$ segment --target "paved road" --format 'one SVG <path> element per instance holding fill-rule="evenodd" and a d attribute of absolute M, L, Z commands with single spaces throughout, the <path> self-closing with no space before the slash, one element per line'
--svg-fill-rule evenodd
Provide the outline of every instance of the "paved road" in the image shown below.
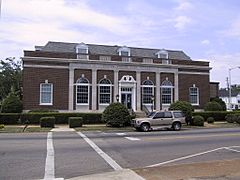
<path fill-rule="evenodd" d="M 240 158 L 240 128 L 228 128 L 226 129 L 187 129 L 179 132 L 169 131 L 155 131 L 146 133 L 140 132 L 127 132 L 123 133 L 111 132 L 84 132 L 82 138 L 77 132 L 53 132 L 52 138 L 54 150 L 54 176 L 57 178 L 70 178 L 83 175 L 104 172 L 113 171 L 115 167 L 111 165 L 115 163 L 121 168 L 136 168 L 149 166 L 161 163 L 161 165 L 168 165 L 195 162 L 201 162 L 214 160 L 233 159 Z M 44 179 L 46 158 L 49 153 L 47 146 L 47 133 L 32 133 L 30 134 L 0 134 L 0 179 Z M 99 148 L 94 150 L 91 146 Z M 83 138 L 84 134 L 87 138 Z"/>

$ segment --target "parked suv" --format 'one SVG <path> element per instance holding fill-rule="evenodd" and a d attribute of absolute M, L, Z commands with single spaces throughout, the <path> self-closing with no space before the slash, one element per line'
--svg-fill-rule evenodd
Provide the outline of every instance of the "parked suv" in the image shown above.
<path fill-rule="evenodd" d="M 185 122 L 185 118 L 182 112 L 180 111 L 159 111 L 155 112 L 152 112 L 149 117 L 145 118 L 137 118 L 132 120 L 131 122 L 132 126 L 138 130 L 144 131 L 148 131 L 156 128 L 171 128 L 174 130 L 179 131 L 181 128 L 182 124 L 186 123 Z"/>

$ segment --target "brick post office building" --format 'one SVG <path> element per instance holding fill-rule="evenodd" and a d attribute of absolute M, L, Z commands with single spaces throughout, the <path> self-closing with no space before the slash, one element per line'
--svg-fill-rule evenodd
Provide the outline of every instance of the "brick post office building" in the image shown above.
<path fill-rule="evenodd" d="M 48 42 L 45 46 L 36 46 L 34 51 L 24 51 L 23 64 L 23 96 L 24 110 L 43 109 L 52 109 L 61 111 L 92 112 L 102 112 L 110 103 L 118 101 L 134 111 L 141 112 L 144 107 L 153 108 L 159 110 L 168 108 L 171 103 L 178 100 L 189 101 L 196 109 L 202 109 L 209 100 L 210 96 L 209 73 L 211 69 L 208 62 L 198 61 L 194 61 L 182 51 L 160 49 L 140 48 L 133 47 L 100 45 L 79 43 Z"/>

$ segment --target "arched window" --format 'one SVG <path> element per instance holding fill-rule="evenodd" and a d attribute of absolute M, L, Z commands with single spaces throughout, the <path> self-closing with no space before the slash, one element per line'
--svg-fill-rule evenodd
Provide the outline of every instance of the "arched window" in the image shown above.
<path fill-rule="evenodd" d="M 88 79 L 87 79 L 83 77 L 79 78 L 76 82 L 76 104 L 79 105 L 84 105 L 84 104 L 88 105 L 89 103 L 89 83 Z"/>
<path fill-rule="evenodd" d="M 152 81 L 148 79 L 146 81 L 145 79 L 142 83 L 142 103 L 145 104 L 152 104 L 153 102 L 152 103 L 152 98 L 154 94 L 154 85 Z"/>
<path fill-rule="evenodd" d="M 99 103 L 100 105 L 109 104 L 111 103 L 111 88 L 112 84 L 110 80 L 105 78 L 99 81 Z"/>
<path fill-rule="evenodd" d="M 161 85 L 161 96 L 162 104 L 164 104 L 168 105 L 172 103 L 173 101 L 173 86 L 171 82 L 167 79 L 163 81 Z"/>

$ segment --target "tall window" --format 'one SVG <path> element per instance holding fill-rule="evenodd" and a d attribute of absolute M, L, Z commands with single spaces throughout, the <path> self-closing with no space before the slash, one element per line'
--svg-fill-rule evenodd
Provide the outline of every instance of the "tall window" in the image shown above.
<path fill-rule="evenodd" d="M 41 84 L 40 85 L 40 105 L 52 105 L 53 103 L 53 84 L 51 83 L 43 83 Z"/>
<path fill-rule="evenodd" d="M 142 100 L 143 104 L 152 104 L 152 97 L 154 94 L 154 85 L 152 81 L 147 79 L 148 80 L 143 81 L 142 86 Z"/>
<path fill-rule="evenodd" d="M 82 77 L 80 78 L 76 81 L 76 103 L 80 105 L 89 104 L 89 82 L 86 78 Z"/>
<path fill-rule="evenodd" d="M 172 83 L 168 80 L 167 79 L 163 81 L 161 85 L 161 90 L 162 100 L 162 104 L 171 104 L 173 101 L 173 95 L 172 97 L 173 91 L 173 87 Z"/>
<path fill-rule="evenodd" d="M 110 104 L 111 102 L 111 81 L 108 79 L 105 78 L 99 81 L 99 104 Z"/>
<path fill-rule="evenodd" d="M 189 100 L 192 105 L 199 105 L 199 91 L 197 87 L 196 88 L 194 84 L 192 88 L 191 86 L 189 89 Z"/>

